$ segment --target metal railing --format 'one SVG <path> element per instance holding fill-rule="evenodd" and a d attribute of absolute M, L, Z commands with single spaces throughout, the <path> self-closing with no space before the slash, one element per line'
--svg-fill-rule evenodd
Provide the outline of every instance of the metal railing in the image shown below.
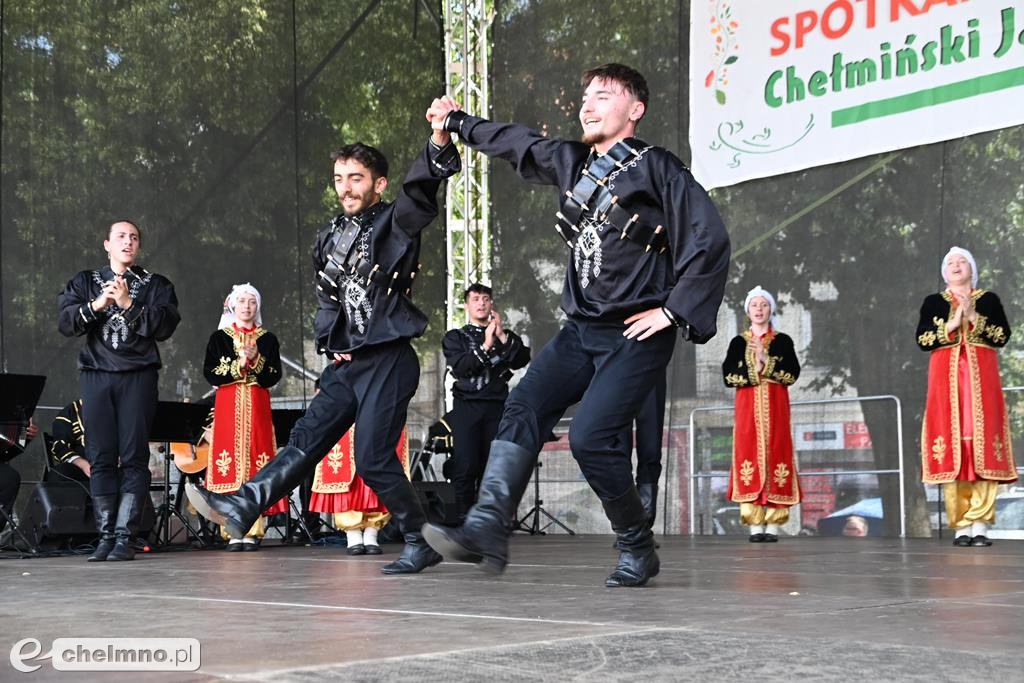
<path fill-rule="evenodd" d="M 906 512 L 905 508 L 902 406 L 900 399 L 894 395 L 877 395 L 861 397 L 849 397 L 796 401 L 790 403 L 790 407 L 876 401 L 894 401 L 896 409 L 898 469 L 810 471 L 804 472 L 797 467 L 799 476 L 830 476 L 872 474 L 898 474 L 899 482 L 900 538 L 906 536 Z M 688 445 L 688 455 L 689 479 L 688 484 L 689 530 L 690 535 L 696 535 L 695 492 L 695 483 L 697 479 L 728 478 L 729 474 L 696 473 L 695 468 L 696 441 L 695 414 L 703 412 L 718 412 L 735 410 L 733 405 L 717 405 L 691 409 L 689 420 Z"/>

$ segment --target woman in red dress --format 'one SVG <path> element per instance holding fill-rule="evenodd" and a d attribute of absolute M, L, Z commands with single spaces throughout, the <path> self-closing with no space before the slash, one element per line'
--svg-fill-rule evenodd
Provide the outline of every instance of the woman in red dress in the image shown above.
<path fill-rule="evenodd" d="M 205 484 L 208 490 L 220 493 L 234 492 L 272 459 L 276 450 L 269 391 L 281 378 L 281 365 L 278 341 L 275 336 L 263 327 L 260 309 L 261 299 L 258 291 L 248 283 L 234 287 L 226 299 L 219 329 L 210 336 L 203 369 L 206 379 L 217 388 L 214 409 L 213 435 Z M 260 517 L 243 539 L 229 538 L 227 551 L 256 550 L 265 530 L 264 518 Z M 282 499 L 266 510 L 265 516 L 287 511 L 287 499 Z"/>
<path fill-rule="evenodd" d="M 759 286 L 749 292 L 745 301 L 745 310 L 750 321 L 750 328 L 731 340 L 723 366 L 723 378 L 727 387 L 736 388 L 733 455 L 728 494 L 729 499 L 740 504 L 741 521 L 750 528 L 749 542 L 777 542 L 780 528 L 789 519 L 789 507 L 800 502 L 800 491 L 791 432 L 788 387 L 798 379 L 800 368 L 792 338 L 775 330 L 772 324 L 776 305 L 772 295 Z"/>
<path fill-rule="evenodd" d="M 940 270 L 947 285 L 945 291 L 927 296 L 922 304 L 917 332 L 919 348 L 930 353 L 927 401 L 921 440 L 922 478 L 926 484 L 943 484 L 948 523 L 954 531 L 955 546 L 989 546 L 988 527 L 995 522 L 995 502 L 999 483 L 1013 483 L 1017 478 L 998 364 L 997 350 L 1008 343 L 1011 331 L 999 298 L 993 293 L 978 288 L 977 268 L 972 255 L 961 247 L 952 247 L 943 259 Z"/>

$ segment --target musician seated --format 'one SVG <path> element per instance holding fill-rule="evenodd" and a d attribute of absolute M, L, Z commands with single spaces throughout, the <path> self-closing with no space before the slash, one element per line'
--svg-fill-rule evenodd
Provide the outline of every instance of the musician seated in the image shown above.
<path fill-rule="evenodd" d="M 0 436 L 0 508 L 3 512 L 0 516 L 0 533 L 6 528 L 7 522 L 12 513 L 14 503 L 20 488 L 21 476 L 8 462 L 22 452 L 29 442 L 38 435 L 38 428 L 30 418 L 22 438 L 19 438 L 20 427 L 16 427 L 10 430 L 4 429 Z"/>

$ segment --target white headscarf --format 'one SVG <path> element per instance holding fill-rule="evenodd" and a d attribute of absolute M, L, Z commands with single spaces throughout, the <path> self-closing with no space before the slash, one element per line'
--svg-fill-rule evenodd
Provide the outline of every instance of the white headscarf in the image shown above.
<path fill-rule="evenodd" d="M 261 307 L 261 296 L 257 289 L 249 283 L 234 285 L 231 291 L 224 301 L 223 310 L 218 329 L 223 329 L 237 322 L 234 311 L 238 297 L 243 294 L 250 294 L 254 296 L 256 300 L 256 313 L 253 322 L 256 326 L 262 326 Z"/>
<path fill-rule="evenodd" d="M 754 298 L 761 297 L 765 299 L 769 304 L 771 313 L 770 322 L 773 327 L 777 327 L 777 319 L 775 315 L 776 309 L 776 302 L 774 298 L 769 292 L 759 285 L 756 286 L 747 293 L 744 303 L 744 312 L 749 315 L 749 305 Z"/>
<path fill-rule="evenodd" d="M 978 272 L 975 260 L 972 254 L 967 250 L 957 246 L 953 246 L 943 258 L 940 267 L 942 278 L 948 284 L 949 279 L 946 273 L 947 264 L 951 256 L 956 255 L 961 255 L 967 260 L 971 268 L 971 284 L 972 288 L 977 288 L 978 280 Z"/>

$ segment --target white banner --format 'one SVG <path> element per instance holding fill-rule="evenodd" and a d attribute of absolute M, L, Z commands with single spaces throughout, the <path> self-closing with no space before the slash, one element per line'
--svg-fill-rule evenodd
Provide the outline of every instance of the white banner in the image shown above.
<path fill-rule="evenodd" d="M 1024 0 L 693 0 L 691 6 L 690 97 L 690 137 L 693 173 L 705 187 L 711 188 L 1024 123 Z"/>

